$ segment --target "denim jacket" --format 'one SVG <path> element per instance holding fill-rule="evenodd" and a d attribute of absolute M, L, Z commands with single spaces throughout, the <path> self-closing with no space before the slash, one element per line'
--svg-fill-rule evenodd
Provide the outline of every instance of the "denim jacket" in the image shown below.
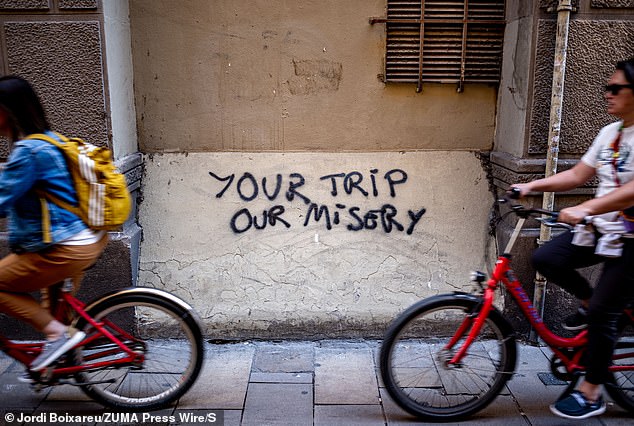
<path fill-rule="evenodd" d="M 0 173 L 0 217 L 9 217 L 9 244 L 14 252 L 32 252 L 39 251 L 69 238 L 87 228 L 78 216 L 50 202 L 46 201 L 50 219 L 51 243 L 45 243 L 43 238 L 42 200 L 35 190 L 40 188 L 73 205 L 77 205 L 77 198 L 72 179 L 61 151 L 50 143 L 41 140 L 27 139 L 16 142 L 13 146 L 9 159 Z M 54 133 L 49 131 L 47 135 L 58 139 Z"/>

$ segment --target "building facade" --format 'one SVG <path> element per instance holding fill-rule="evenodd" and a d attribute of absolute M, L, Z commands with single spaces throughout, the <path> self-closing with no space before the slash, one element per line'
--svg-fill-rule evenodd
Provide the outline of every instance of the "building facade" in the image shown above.
<path fill-rule="evenodd" d="M 208 336 L 227 338 L 260 337 L 379 337 L 396 314 L 420 298 L 447 291 L 470 291 L 469 271 L 487 268 L 496 245 L 489 226 L 497 191 L 544 173 L 558 1 L 471 2 L 474 12 L 464 27 L 442 17 L 465 7 L 459 0 L 446 13 L 434 0 L 393 2 L 389 0 L 263 1 L 191 0 L 179 2 L 148 0 L 0 0 L 1 72 L 23 75 L 37 86 L 57 130 L 110 146 L 138 199 L 138 210 L 121 232 L 114 234 L 106 255 L 84 282 L 88 293 L 128 285 L 153 286 L 173 292 L 191 303 L 202 316 Z M 577 160 L 608 116 L 604 114 L 600 91 L 616 60 L 634 55 L 633 6 L 632 1 L 572 1 L 560 156 L 563 167 Z M 464 33 L 464 49 L 454 51 L 442 43 Z M 536 247 L 530 229 L 523 241 L 522 254 Z M 562 198 L 566 203 L 587 195 L 590 189 Z M 519 267 L 530 288 L 531 268 Z M 487 66 L 473 67 L 472 55 L 485 62 Z M 469 21 L 491 15 L 487 23 Z M 554 293 L 546 302 L 563 297 Z"/>

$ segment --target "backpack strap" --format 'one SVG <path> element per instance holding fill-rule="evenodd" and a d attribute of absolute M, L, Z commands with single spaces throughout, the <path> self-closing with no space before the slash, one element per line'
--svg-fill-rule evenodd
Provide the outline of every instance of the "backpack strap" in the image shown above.
<path fill-rule="evenodd" d="M 59 141 L 53 138 L 46 134 L 42 133 L 37 133 L 28 135 L 23 139 L 28 140 L 39 140 L 47 142 L 63 150 L 63 144 Z M 65 143 L 68 139 L 64 136 L 58 133 L 54 134 L 59 137 Z"/>
<path fill-rule="evenodd" d="M 40 201 L 42 217 L 42 224 L 43 242 L 48 244 L 52 242 L 50 220 L 50 216 L 46 199 L 40 196 Z"/>
<path fill-rule="evenodd" d="M 72 205 L 45 191 L 41 189 L 35 189 L 35 191 L 40 197 L 45 199 L 70 212 L 80 217 L 80 209 Z"/>
<path fill-rule="evenodd" d="M 60 144 L 57 140 L 44 133 L 36 133 L 28 135 L 24 138 L 25 140 L 34 139 L 46 141 L 51 143 L 57 146 Z M 65 139 L 61 134 L 55 133 L 61 140 Z"/>
<path fill-rule="evenodd" d="M 51 231 L 50 216 L 47 203 L 47 200 L 68 211 L 80 217 L 79 208 L 76 207 L 41 189 L 34 189 L 40 199 L 42 219 L 42 223 L 43 243 L 52 243 Z M 41 140 L 52 144 L 62 150 L 62 144 L 57 140 L 43 133 L 38 133 L 29 135 L 25 139 L 32 139 Z M 67 140 L 64 136 L 58 133 L 54 133 L 63 140 Z"/>

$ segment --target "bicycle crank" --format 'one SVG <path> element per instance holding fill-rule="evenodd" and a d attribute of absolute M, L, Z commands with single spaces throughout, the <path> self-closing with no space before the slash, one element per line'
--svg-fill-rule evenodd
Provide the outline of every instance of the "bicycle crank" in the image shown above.
<path fill-rule="evenodd" d="M 550 368 L 553 375 L 559 380 L 569 382 L 574 379 L 578 373 L 571 373 L 567 371 L 565 366 L 563 362 L 555 355 L 553 355 L 550 360 Z"/>

